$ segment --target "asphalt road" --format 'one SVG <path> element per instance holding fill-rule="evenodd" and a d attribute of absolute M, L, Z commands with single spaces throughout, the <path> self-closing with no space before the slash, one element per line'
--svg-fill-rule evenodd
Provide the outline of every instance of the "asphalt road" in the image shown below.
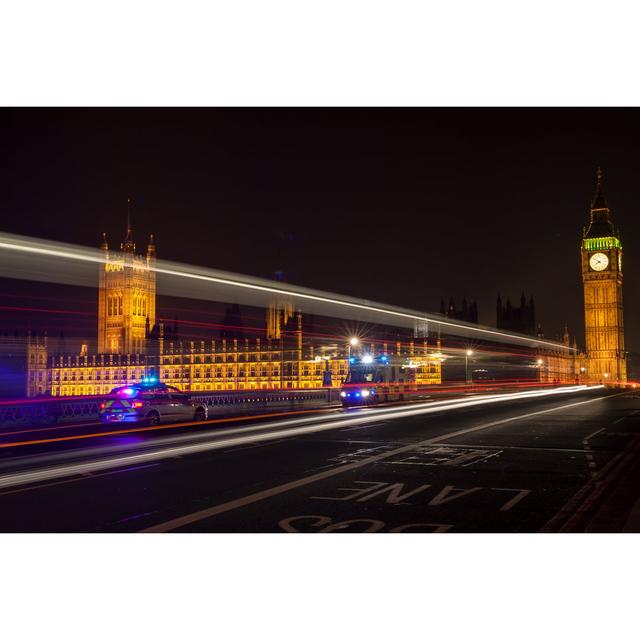
<path fill-rule="evenodd" d="M 400 407 L 325 412 L 236 423 L 169 429 L 155 434 L 137 433 L 61 443 L 4 448 L 0 462 L 0 530 L 20 532 L 129 532 L 133 531 L 218 532 L 500 532 L 583 531 L 606 504 L 629 460 L 635 459 L 640 435 L 640 393 L 594 389 L 554 394 L 468 399 Z M 625 500 L 631 513 L 638 497 L 627 487 Z"/>

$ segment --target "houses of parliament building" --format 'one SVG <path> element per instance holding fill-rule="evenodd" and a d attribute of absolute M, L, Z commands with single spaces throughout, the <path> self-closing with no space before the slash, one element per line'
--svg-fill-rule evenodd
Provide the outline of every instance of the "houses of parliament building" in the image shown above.
<path fill-rule="evenodd" d="M 50 395 L 55 397 L 106 394 L 115 387 L 138 382 L 151 375 L 184 391 L 212 391 L 260 389 L 308 389 L 341 385 L 348 372 L 347 347 L 338 344 L 323 348 L 303 340 L 303 315 L 289 303 L 273 302 L 267 310 L 264 338 L 249 339 L 242 336 L 194 341 L 178 340 L 177 333 L 156 317 L 156 246 L 152 235 L 144 255 L 137 253 L 129 220 L 126 234 L 119 251 L 112 251 L 104 234 L 101 249 L 105 258 L 98 270 L 98 352 L 91 355 L 85 343 L 77 353 L 52 353 L 47 335 L 30 335 L 27 339 L 27 396 Z M 439 383 L 441 379 L 441 362 L 424 337 L 417 340 L 387 342 L 377 346 L 385 353 L 393 353 L 409 357 L 418 383 Z M 366 349 L 375 349 L 375 345 L 366 344 Z"/>

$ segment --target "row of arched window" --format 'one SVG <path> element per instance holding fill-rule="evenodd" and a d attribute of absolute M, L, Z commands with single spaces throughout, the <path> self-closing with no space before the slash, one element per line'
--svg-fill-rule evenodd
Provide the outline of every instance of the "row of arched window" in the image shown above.
<path fill-rule="evenodd" d="M 122 315 L 123 309 L 123 302 L 122 295 L 111 295 L 107 297 L 107 315 L 110 316 Z"/>
<path fill-rule="evenodd" d="M 112 316 L 123 315 L 123 299 L 122 295 L 109 295 L 107 298 L 107 315 Z M 134 294 L 132 301 L 132 314 L 136 316 L 147 316 L 148 312 L 147 301 L 147 297 L 142 294 Z"/>
<path fill-rule="evenodd" d="M 134 294 L 133 299 L 133 315 L 142 316 L 147 316 L 147 297 L 143 295 L 138 294 Z"/>

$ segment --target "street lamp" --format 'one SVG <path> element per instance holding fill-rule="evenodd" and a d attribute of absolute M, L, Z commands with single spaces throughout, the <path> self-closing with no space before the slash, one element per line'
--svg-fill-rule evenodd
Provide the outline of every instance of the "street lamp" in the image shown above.
<path fill-rule="evenodd" d="M 465 353 L 465 369 L 466 381 L 467 385 L 469 383 L 468 364 L 468 358 L 472 356 L 474 352 L 470 349 L 467 349 Z"/>
<path fill-rule="evenodd" d="M 348 342 L 348 361 L 350 366 L 351 360 L 351 347 L 355 347 L 359 344 L 360 340 L 356 337 L 351 337 Z"/>

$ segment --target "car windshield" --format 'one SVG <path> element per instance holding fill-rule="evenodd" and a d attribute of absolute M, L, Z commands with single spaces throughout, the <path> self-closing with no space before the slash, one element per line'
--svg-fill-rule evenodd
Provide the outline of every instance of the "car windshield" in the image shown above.
<path fill-rule="evenodd" d="M 346 382 L 349 384 L 355 384 L 370 383 L 374 381 L 375 372 L 372 370 L 367 371 L 363 370 L 356 370 L 349 371 Z"/>

